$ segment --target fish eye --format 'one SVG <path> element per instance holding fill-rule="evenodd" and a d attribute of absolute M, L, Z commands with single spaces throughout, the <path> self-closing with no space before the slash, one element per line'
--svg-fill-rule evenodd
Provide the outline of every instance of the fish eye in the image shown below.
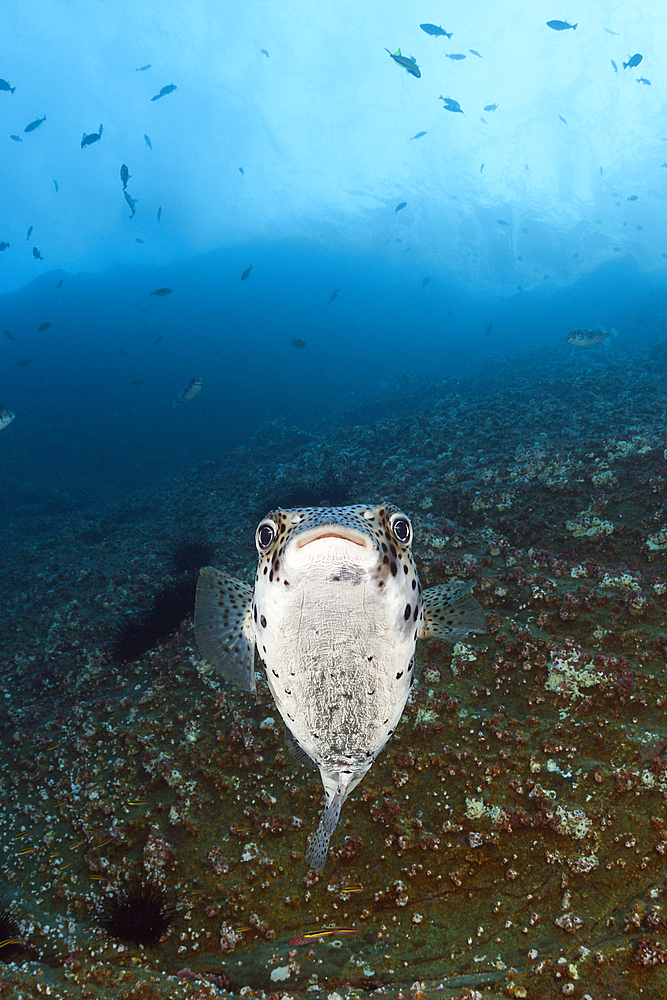
<path fill-rule="evenodd" d="M 408 544 L 411 540 L 412 534 L 412 529 L 409 520 L 403 515 L 398 514 L 393 517 L 390 525 L 392 533 L 397 541 L 404 545 Z"/>
<path fill-rule="evenodd" d="M 257 547 L 260 552 L 266 551 L 272 544 L 276 536 L 276 529 L 272 522 L 266 521 L 259 525 L 256 534 L 256 541 Z"/>

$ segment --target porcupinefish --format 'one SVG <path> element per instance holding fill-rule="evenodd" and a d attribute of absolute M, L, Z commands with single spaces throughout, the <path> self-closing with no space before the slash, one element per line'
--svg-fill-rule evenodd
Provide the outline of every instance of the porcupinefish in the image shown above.
<path fill-rule="evenodd" d="M 374 507 L 303 508 L 271 511 L 260 523 L 254 535 L 259 556 L 254 588 L 211 567 L 203 567 L 198 580 L 195 611 L 195 633 L 200 653 L 228 680 L 250 693 L 256 690 L 254 655 L 256 646 L 265 668 L 268 685 L 287 729 L 286 738 L 321 772 L 326 804 L 318 827 L 305 856 L 312 869 L 323 870 L 331 837 L 337 825 L 342 805 L 371 767 L 398 725 L 414 680 L 416 640 L 430 637 L 453 641 L 469 633 L 486 631 L 482 609 L 471 595 L 472 584 L 455 580 L 422 592 L 411 549 L 413 532 L 409 518 L 393 505 L 383 503 Z"/>
<path fill-rule="evenodd" d="M 174 408 L 181 404 L 188 402 L 195 398 L 201 390 L 203 386 L 203 380 L 200 378 L 192 378 L 188 384 L 179 394 L 172 404 Z"/>
<path fill-rule="evenodd" d="M 602 344 L 606 347 L 613 338 L 617 336 L 617 332 L 615 327 L 608 331 L 605 327 L 600 326 L 595 330 L 575 330 L 570 332 L 566 337 L 566 343 L 573 348 L 590 348 Z"/>

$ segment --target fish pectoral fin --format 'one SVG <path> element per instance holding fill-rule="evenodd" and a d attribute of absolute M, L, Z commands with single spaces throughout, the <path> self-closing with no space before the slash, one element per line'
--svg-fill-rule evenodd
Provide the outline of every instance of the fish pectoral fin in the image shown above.
<path fill-rule="evenodd" d="M 317 771 L 319 771 L 319 767 L 305 750 L 301 746 L 288 728 L 286 728 L 285 733 L 284 740 L 286 747 L 291 755 L 297 762 Z"/>
<path fill-rule="evenodd" d="M 424 591 L 423 610 L 423 625 L 418 636 L 421 639 L 436 638 L 450 642 L 465 637 L 469 632 L 486 633 L 486 624 L 483 610 L 472 594 L 474 583 L 453 580 Z"/>
<path fill-rule="evenodd" d="M 195 636 L 201 655 L 213 665 L 227 680 L 244 690 L 255 693 L 256 689 L 254 666 L 255 641 L 251 622 L 252 588 L 247 584 L 227 575 L 212 567 L 206 566 L 200 572 L 197 584 L 195 607 Z"/>

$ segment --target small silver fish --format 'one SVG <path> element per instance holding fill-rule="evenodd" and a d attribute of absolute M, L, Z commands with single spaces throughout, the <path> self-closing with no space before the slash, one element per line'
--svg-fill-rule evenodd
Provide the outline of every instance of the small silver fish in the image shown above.
<path fill-rule="evenodd" d="M 203 386 L 203 380 L 200 378 L 192 378 L 186 387 L 181 392 L 177 398 L 172 403 L 173 407 L 177 407 L 180 404 L 188 402 L 198 395 Z"/>
<path fill-rule="evenodd" d="M 471 632 L 485 632 L 483 611 L 471 595 L 472 584 L 453 580 L 422 593 L 411 549 L 413 532 L 409 518 L 396 507 L 384 502 L 376 507 L 303 508 L 271 511 L 260 523 L 254 536 L 259 556 L 254 588 L 211 567 L 202 568 L 198 581 L 195 610 L 195 633 L 200 652 L 225 678 L 250 693 L 256 690 L 254 655 L 256 646 L 266 671 L 269 688 L 292 741 L 300 748 L 302 758 L 319 768 L 325 792 L 325 805 L 320 824 L 305 853 L 310 867 L 321 872 L 345 800 L 367 773 L 397 727 L 414 680 L 416 640 L 436 637 L 451 642 Z"/>
<path fill-rule="evenodd" d="M 0 410 L 0 430 L 6 428 L 15 418 L 15 414 L 11 411 L 5 408 Z"/>

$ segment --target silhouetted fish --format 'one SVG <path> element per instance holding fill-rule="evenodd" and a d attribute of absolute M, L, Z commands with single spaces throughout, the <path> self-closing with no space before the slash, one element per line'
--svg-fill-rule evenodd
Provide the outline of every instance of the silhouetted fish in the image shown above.
<path fill-rule="evenodd" d="M 291 338 L 290 342 L 293 347 L 299 349 L 304 349 L 307 345 L 305 341 L 301 339 L 297 338 Z"/>
<path fill-rule="evenodd" d="M 0 78 L 0 91 L 5 91 L 9 92 L 14 93 L 17 87 L 11 87 L 8 81 L 4 80 L 5 79 Z"/>
<path fill-rule="evenodd" d="M 331 294 L 328 304 L 331 304 L 337 297 L 339 293 L 339 289 L 337 287 Z"/>
<path fill-rule="evenodd" d="M 422 137 L 426 135 L 428 133 L 425 131 L 420 131 L 414 136 L 410 138 L 415 139 L 417 139 Z"/>
<path fill-rule="evenodd" d="M 43 260 L 43 257 L 38 248 L 34 247 L 32 252 L 35 259 Z"/>
<path fill-rule="evenodd" d="M 136 68 L 136 71 L 144 71 L 148 70 L 151 66 L 153 64 L 147 64 L 143 66 Z"/>
<path fill-rule="evenodd" d="M 576 30 L 578 22 L 573 25 L 565 21 L 559 20 L 551 20 L 546 22 L 547 26 L 548 26 L 554 30 L 559 31 L 570 29 Z"/>
<path fill-rule="evenodd" d="M 448 33 L 439 26 L 429 23 L 423 23 L 419 25 L 423 31 L 434 37 L 443 36 L 451 39 L 453 33 Z"/>
<path fill-rule="evenodd" d="M 152 150 L 152 146 L 151 141 L 148 135 L 144 133 L 144 138 L 147 146 Z"/>
<path fill-rule="evenodd" d="M 17 142 L 21 142 L 23 141 L 20 136 L 11 133 L 10 138 L 13 140 Z"/>
<path fill-rule="evenodd" d="M 401 55 L 400 46 L 396 53 L 391 53 L 389 49 L 385 49 L 393 60 L 410 74 L 417 78 L 421 78 L 421 73 L 414 57 L 408 57 Z"/>
<path fill-rule="evenodd" d="M 402 202 L 397 205 L 395 209 L 395 213 L 397 213 L 401 210 L 405 208 L 407 206 L 407 202 Z"/>
<path fill-rule="evenodd" d="M 247 279 L 252 269 L 252 265 L 249 265 L 243 272 L 241 276 L 241 280 L 243 281 Z"/>
<path fill-rule="evenodd" d="M 168 94 L 176 90 L 177 88 L 173 83 L 162 87 L 158 94 L 151 98 L 151 101 L 155 101 Z"/>
<path fill-rule="evenodd" d="M 42 122 L 46 121 L 46 115 L 42 118 L 37 118 L 33 121 L 27 126 L 25 127 L 24 132 L 30 132 L 40 127 Z"/>
<path fill-rule="evenodd" d="M 149 295 L 153 295 L 159 297 L 164 297 L 172 293 L 172 288 L 163 287 L 150 292 L 149 291 Z"/>
<path fill-rule="evenodd" d="M 623 62 L 623 69 L 633 68 L 639 65 L 644 57 L 641 54 L 637 53 L 629 58 L 627 62 Z"/>

